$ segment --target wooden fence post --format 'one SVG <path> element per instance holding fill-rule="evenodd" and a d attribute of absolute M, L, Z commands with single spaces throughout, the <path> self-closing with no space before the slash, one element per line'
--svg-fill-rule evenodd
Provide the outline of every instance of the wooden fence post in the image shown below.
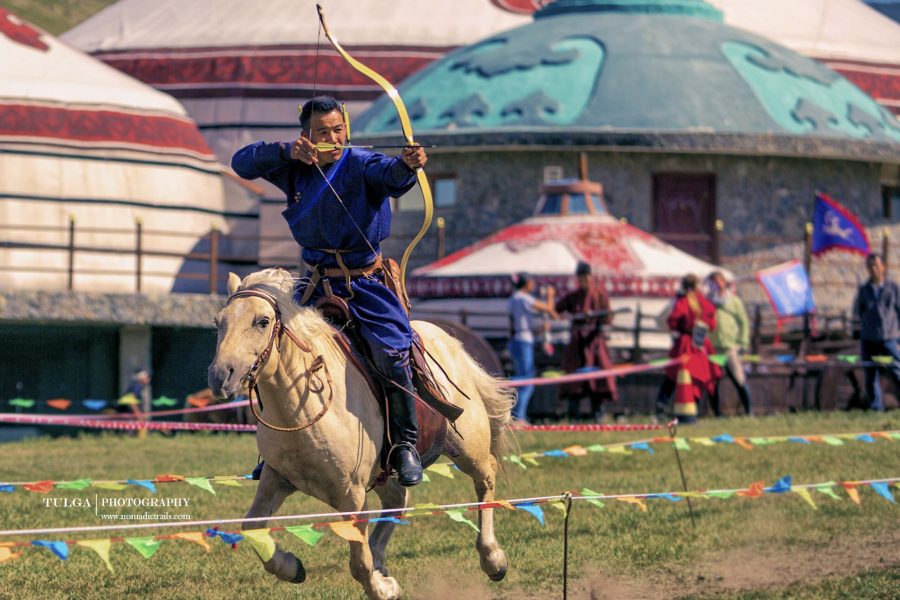
<path fill-rule="evenodd" d="M 631 360 L 634 363 L 639 363 L 642 359 L 642 352 L 640 344 L 640 337 L 642 325 L 642 316 L 641 305 L 638 304 L 635 316 L 635 324 L 633 332 L 633 348 Z"/>
<path fill-rule="evenodd" d="M 136 292 L 141 294 L 142 288 L 142 219 L 138 216 L 135 220 L 135 257 L 136 279 Z"/>
<path fill-rule="evenodd" d="M 218 266 L 219 244 L 219 231 L 214 224 L 210 230 L 209 236 L 210 240 L 209 265 L 209 294 L 217 294 L 217 276 Z"/>
<path fill-rule="evenodd" d="M 67 290 L 72 292 L 74 285 L 74 263 L 75 241 L 75 224 L 76 218 L 74 214 L 69 214 L 68 241 L 68 254 L 67 277 Z"/>

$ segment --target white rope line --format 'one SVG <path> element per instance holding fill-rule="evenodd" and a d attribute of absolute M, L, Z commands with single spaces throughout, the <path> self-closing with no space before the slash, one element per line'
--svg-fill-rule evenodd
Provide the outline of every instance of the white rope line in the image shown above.
<path fill-rule="evenodd" d="M 422 513 L 437 511 L 508 504 L 516 506 L 564 499 L 571 496 L 571 500 L 612 500 L 626 498 L 643 498 L 682 495 L 686 492 L 657 492 L 652 493 L 605 495 L 572 496 L 567 493 L 509 500 L 500 499 L 487 502 L 474 502 L 428 506 L 415 506 L 393 509 L 382 509 L 352 512 L 337 512 L 291 515 L 173 522 L 115 525 L 0 530 L 0 536 L 53 534 L 62 533 L 139 530 L 144 529 L 203 526 L 231 523 L 251 523 L 258 522 L 336 518 L 348 519 L 354 517 L 417 512 Z M 878 479 L 840 482 L 831 481 L 814 484 L 791 485 L 791 489 L 800 488 L 804 489 L 846 484 L 857 485 L 865 485 L 873 483 L 892 483 L 900 481 L 900 477 Z M 749 491 L 749 487 L 736 489 L 706 490 L 688 493 L 734 493 Z"/>

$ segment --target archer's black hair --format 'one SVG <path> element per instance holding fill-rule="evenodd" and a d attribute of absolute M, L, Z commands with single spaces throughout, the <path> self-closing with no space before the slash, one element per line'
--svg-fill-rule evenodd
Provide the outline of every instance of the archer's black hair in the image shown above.
<path fill-rule="evenodd" d="M 341 113 L 341 104 L 334 98 L 330 96 L 317 96 L 305 102 L 302 107 L 299 119 L 303 130 L 309 131 L 312 112 L 326 114 L 336 110 Z"/>

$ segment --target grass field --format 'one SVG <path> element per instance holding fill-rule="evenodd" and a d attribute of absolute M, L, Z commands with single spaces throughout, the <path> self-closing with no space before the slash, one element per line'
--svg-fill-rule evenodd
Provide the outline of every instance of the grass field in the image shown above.
<path fill-rule="evenodd" d="M 0 8 L 4 8 L 16 15 L 40 27 L 53 35 L 59 35 L 92 16 L 117 0 L 0 0 Z"/>
<path fill-rule="evenodd" d="M 623 503 L 608 502 L 603 509 L 577 502 L 570 519 L 569 590 L 571 598 L 884 598 L 900 596 L 900 508 L 864 488 L 860 505 L 816 495 L 819 511 L 811 510 L 797 494 L 723 500 L 694 500 L 698 528 L 692 529 L 685 502 L 650 501 L 647 514 Z M 361 598 L 361 590 L 349 575 L 347 545 L 330 533 L 313 549 L 284 532 L 275 532 L 276 540 L 302 557 L 309 575 L 301 587 L 279 582 L 264 572 L 251 548 L 242 542 L 236 552 L 215 539 L 210 554 L 189 541 L 165 541 L 156 556 L 144 560 L 127 544 L 113 544 L 110 557 L 116 573 L 109 573 L 92 551 L 77 547 L 65 563 L 45 549 L 27 548 L 24 556 L 0 566 L 0 598 L 204 597 L 265 598 Z M 545 528 L 523 511 L 498 511 L 497 535 L 510 557 L 510 572 L 502 583 L 491 583 L 481 573 L 473 546 L 475 532 L 444 517 L 417 518 L 394 535 L 388 564 L 409 598 L 558 598 L 562 596 L 563 513 L 547 507 Z M 165 473 L 188 475 L 228 475 L 248 473 L 257 460 L 254 437 L 229 434 L 138 438 L 107 435 L 67 439 L 41 439 L 2 445 L 1 481 L 148 478 Z M 851 441 L 842 446 L 783 444 L 746 450 L 733 445 L 706 448 L 695 445 L 683 455 L 690 489 L 738 488 L 762 479 L 769 484 L 789 473 L 797 484 L 900 476 L 900 442 L 880 440 L 873 444 Z M 545 495 L 587 487 L 610 494 L 680 490 L 680 480 L 671 448 L 655 445 L 656 453 L 635 452 L 633 456 L 599 453 L 583 457 L 543 458 L 537 468 L 510 467 L 510 480 L 500 486 L 501 499 Z M 863 432 L 900 428 L 900 414 L 877 415 L 840 413 L 707 421 L 680 434 L 690 437 L 727 433 L 750 436 Z M 2 528 L 102 524 L 91 509 L 43 508 L 41 494 L 19 490 L 0 496 Z M 159 484 L 158 497 L 188 497 L 192 519 L 241 517 L 251 502 L 256 483 L 247 481 L 241 488 L 217 487 L 217 496 L 183 483 Z M 650 438 L 643 433 L 595 434 L 530 433 L 517 435 L 522 451 Z M 459 474 L 453 481 L 437 476 L 414 491 L 413 502 L 449 503 L 474 501 L 470 483 Z M 120 492 L 93 489 L 51 491 L 53 498 L 145 497 L 150 491 L 132 487 Z M 295 514 L 328 510 L 322 504 L 297 494 L 289 498 L 279 514 Z"/>

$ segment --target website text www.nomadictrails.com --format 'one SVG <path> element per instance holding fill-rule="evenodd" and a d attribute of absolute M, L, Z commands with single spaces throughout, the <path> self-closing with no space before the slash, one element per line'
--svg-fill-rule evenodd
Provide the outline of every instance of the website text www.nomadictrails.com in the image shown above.
<path fill-rule="evenodd" d="M 191 515 L 183 514 L 177 514 L 165 513 L 157 514 L 144 512 L 146 513 L 126 514 L 98 514 L 99 518 L 103 520 L 175 520 L 191 520 Z"/>

